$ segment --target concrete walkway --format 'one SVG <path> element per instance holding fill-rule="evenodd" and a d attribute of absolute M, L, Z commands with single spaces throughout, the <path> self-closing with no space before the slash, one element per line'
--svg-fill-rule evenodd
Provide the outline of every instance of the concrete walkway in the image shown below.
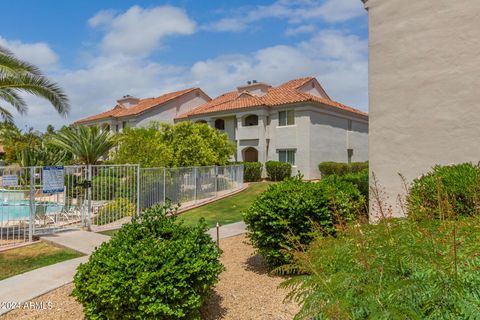
<path fill-rule="evenodd" d="M 70 231 L 42 237 L 42 239 L 64 247 L 70 248 L 86 254 L 86 256 L 62 262 L 52 265 L 34 270 L 0 281 L 0 304 L 3 302 L 13 302 L 21 304 L 62 286 L 71 282 L 78 266 L 82 263 L 87 261 L 90 253 L 103 242 L 111 238 L 97 233 L 82 231 Z M 245 225 L 243 221 L 236 223 L 230 224 L 220 227 L 220 239 L 229 237 L 241 234 L 245 232 Z M 212 228 L 208 232 L 216 241 L 216 228 Z M 0 308 L 0 315 L 11 310 Z"/>

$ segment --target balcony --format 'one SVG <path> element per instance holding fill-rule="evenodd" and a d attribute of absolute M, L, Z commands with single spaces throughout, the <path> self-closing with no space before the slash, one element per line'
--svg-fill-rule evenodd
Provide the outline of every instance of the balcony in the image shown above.
<path fill-rule="evenodd" d="M 260 126 L 256 125 L 258 126 L 242 126 L 237 128 L 237 137 L 235 137 L 239 140 L 243 140 L 258 139 L 260 138 Z"/>

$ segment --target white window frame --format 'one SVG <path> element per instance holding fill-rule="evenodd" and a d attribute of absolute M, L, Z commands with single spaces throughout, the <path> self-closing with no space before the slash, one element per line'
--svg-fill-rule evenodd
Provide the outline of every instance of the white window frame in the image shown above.
<path fill-rule="evenodd" d="M 284 127 L 295 126 L 295 111 L 292 109 L 288 109 L 290 110 L 283 110 L 278 112 L 278 127 Z M 281 114 L 284 113 L 285 113 L 285 124 L 282 124 L 281 121 Z M 291 118 L 293 122 L 292 123 L 288 123 L 289 115 L 290 114 L 294 115 Z"/>
<path fill-rule="evenodd" d="M 286 162 L 292 164 L 290 165 L 295 166 L 296 164 L 296 149 L 279 149 L 277 150 L 278 156 L 278 161 L 282 162 Z M 285 153 L 285 159 L 282 159 L 281 153 Z"/>

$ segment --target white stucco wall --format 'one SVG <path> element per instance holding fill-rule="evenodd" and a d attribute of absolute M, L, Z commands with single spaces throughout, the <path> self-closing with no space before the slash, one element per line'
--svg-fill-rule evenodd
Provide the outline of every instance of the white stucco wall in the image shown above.
<path fill-rule="evenodd" d="M 370 123 L 370 168 L 386 192 L 386 203 L 392 206 L 394 215 L 401 215 L 396 199 L 403 191 L 397 172 L 402 173 L 409 181 L 427 171 L 434 165 L 467 162 L 477 163 L 480 159 L 480 114 L 479 110 L 480 90 L 480 0 L 368 0 L 367 5 L 369 16 L 369 101 Z M 371 210 L 371 216 L 376 214 Z"/>
<path fill-rule="evenodd" d="M 252 108 L 247 110 L 224 112 L 195 116 L 189 119 L 194 122 L 201 120 L 205 121 L 214 128 L 214 120 L 220 118 L 225 120 L 225 130 L 229 135 L 230 139 L 236 143 L 237 147 L 236 159 L 243 162 L 243 151 L 250 146 L 258 150 L 258 160 L 263 163 L 270 160 L 279 161 L 279 150 L 296 150 L 295 165 L 293 169 L 293 175 L 299 171 L 303 174 L 305 179 L 318 179 L 320 175 L 318 168 L 319 162 L 328 161 L 348 162 L 347 145 L 347 135 L 350 135 L 350 144 L 354 151 L 353 161 L 368 161 L 368 121 L 364 118 L 339 112 L 333 112 L 330 107 L 324 109 L 316 105 L 314 106 L 298 104 L 271 108 Z M 295 110 L 295 124 L 287 126 L 278 126 L 279 111 Z M 243 126 L 243 119 L 247 116 L 253 114 L 258 116 L 258 126 Z M 352 121 L 352 132 L 347 132 L 349 119 Z M 231 128 L 234 128 L 234 134 L 232 139 Z M 236 122 L 235 128 L 233 118 Z"/>
<path fill-rule="evenodd" d="M 180 114 L 190 111 L 204 103 L 208 102 L 208 98 L 202 94 L 197 96 L 197 91 L 193 91 L 169 102 L 165 104 L 158 108 L 153 108 L 135 117 L 134 121 L 134 126 L 138 126 L 143 127 L 148 126 L 152 122 L 161 122 L 173 124 L 174 122 L 174 118 Z"/>
<path fill-rule="evenodd" d="M 311 179 L 315 179 L 320 178 L 320 173 L 317 166 L 322 162 L 331 161 L 348 163 L 348 154 L 347 149 L 353 149 L 353 153 L 352 162 L 368 161 L 368 123 L 366 120 L 345 115 L 328 113 L 317 108 L 312 108 L 310 112 L 310 143 L 311 147 L 310 166 L 310 175 Z M 352 131 L 348 132 L 348 122 L 352 121 Z"/>

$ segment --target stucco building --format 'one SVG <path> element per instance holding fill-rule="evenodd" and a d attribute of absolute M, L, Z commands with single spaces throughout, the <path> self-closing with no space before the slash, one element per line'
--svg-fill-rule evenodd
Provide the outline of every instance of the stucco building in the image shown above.
<path fill-rule="evenodd" d="M 176 116 L 192 110 L 197 107 L 211 100 L 211 98 L 199 88 L 191 88 L 165 94 L 158 97 L 142 99 L 127 95 L 117 100 L 117 104 L 109 110 L 77 121 L 73 125 L 97 125 L 107 130 L 115 132 L 120 132 L 125 127 L 131 127 L 146 126 L 154 121 L 158 122 L 173 123 Z"/>
<path fill-rule="evenodd" d="M 314 77 L 308 77 L 289 81 L 275 87 L 268 84 L 251 81 L 233 91 L 224 94 L 190 111 L 176 117 L 176 121 L 206 122 L 211 126 L 227 133 L 229 137 L 237 146 L 236 161 L 259 161 L 263 163 L 270 160 L 282 161 L 291 163 L 295 172 L 300 171 L 306 179 L 316 179 L 320 177 L 318 163 L 325 161 L 350 162 L 368 160 L 368 115 L 365 113 L 332 100 Z"/>
<path fill-rule="evenodd" d="M 466 162 L 477 163 L 480 159 L 480 90 L 480 1 L 476 0 L 363 0 L 369 16 L 369 82 L 370 168 L 386 192 L 386 203 L 392 206 L 394 215 L 401 215 L 396 197 L 404 191 L 398 173 L 402 173 L 409 182 L 430 169 L 433 165 Z"/>

